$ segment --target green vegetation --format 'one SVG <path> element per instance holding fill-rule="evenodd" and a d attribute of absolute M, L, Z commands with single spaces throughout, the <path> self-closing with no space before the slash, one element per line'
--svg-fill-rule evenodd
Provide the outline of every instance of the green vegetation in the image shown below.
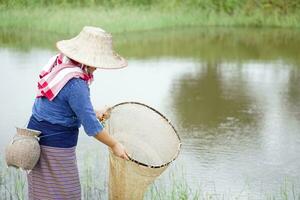
<path fill-rule="evenodd" d="M 154 200 L 215 200 L 236 199 L 234 200 L 243 199 L 252 199 L 250 194 L 245 191 L 241 194 L 221 194 L 216 192 L 208 192 L 201 190 L 200 185 L 197 190 L 193 189 L 188 185 L 184 176 L 183 169 L 174 168 L 169 170 L 166 172 L 168 182 L 166 183 L 161 180 L 158 180 L 150 187 L 145 195 L 145 199 Z M 107 184 L 99 174 L 102 170 L 94 166 L 97 162 L 91 158 L 87 158 L 80 169 L 80 175 L 83 199 L 107 199 Z M 27 192 L 26 173 L 20 170 L 5 167 L 2 158 L 0 161 L 0 194 L 3 199 L 8 199 L 21 200 L 25 199 Z M 296 189 L 294 184 L 289 182 L 286 180 L 279 189 L 280 193 L 278 194 L 262 194 L 261 198 L 271 200 L 300 200 L 300 191 Z M 105 172 L 108 170 L 103 170 Z"/>
<path fill-rule="evenodd" d="M 300 0 L 234 0 L 184 0 L 186 1 L 178 0 L 129 0 L 125 1 L 121 0 L 81 0 L 77 1 L 71 0 L 54 0 L 50 1 L 44 0 L 1 0 L 0 5 L 7 7 L 17 7 L 15 6 L 24 7 L 32 7 L 36 6 L 40 7 L 57 5 L 64 6 L 103 6 L 108 7 L 131 6 L 158 6 L 162 8 L 172 9 L 176 8 L 187 7 L 194 7 L 203 10 L 222 12 L 232 15 L 241 11 L 248 13 L 254 10 L 258 10 L 266 12 L 277 12 L 281 14 L 286 14 L 292 12 L 297 12 L 300 8 Z"/>
<path fill-rule="evenodd" d="M 164 1 L 152 0 L 145 0 L 141 1 L 137 0 L 124 1 L 120 0 L 83 0 L 79 1 L 61 0 L 48 1 L 44 0 L 0 0 L 0 32 L 16 31 L 20 34 L 30 31 L 38 31 L 47 34 L 63 36 L 68 36 L 76 34 L 85 25 L 93 25 L 103 27 L 110 32 L 115 33 L 144 30 L 189 26 L 225 26 L 286 27 L 300 27 L 300 0 L 264 0 L 260 1 L 254 0 L 190 0 L 184 1 L 176 0 Z"/>
<path fill-rule="evenodd" d="M 131 0 L 127 1 L 117 0 L 82 0 L 78 1 L 64 0 L 55 0 L 51 1 L 41 0 L 0 0 L 0 45 L 5 45 L 15 43 L 19 46 L 33 47 L 31 46 L 45 47 L 49 48 L 49 44 L 54 50 L 54 43 L 59 40 L 72 37 L 80 31 L 83 26 L 90 25 L 101 27 L 115 35 L 119 33 L 131 32 L 135 31 L 138 38 L 140 31 L 158 29 L 167 29 L 187 27 L 213 26 L 226 27 L 275 27 L 296 28 L 300 28 L 300 0 L 263 0 L 259 1 L 255 0 L 188 0 L 184 1 L 178 0 Z M 130 38 L 132 42 L 136 38 Z"/>

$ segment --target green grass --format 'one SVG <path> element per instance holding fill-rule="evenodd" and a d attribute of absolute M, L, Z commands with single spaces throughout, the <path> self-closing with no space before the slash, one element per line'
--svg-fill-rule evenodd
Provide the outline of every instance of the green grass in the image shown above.
<path fill-rule="evenodd" d="M 236 0 L 226 0 L 227 4 L 219 4 L 217 0 L 213 3 L 204 3 L 204 0 L 189 0 L 189 4 L 177 3 L 181 1 L 174 0 L 172 1 L 164 1 L 160 3 L 145 5 L 147 1 L 143 1 L 140 4 L 133 0 L 131 4 L 125 4 L 117 0 L 112 1 L 108 0 L 100 5 L 97 1 L 78 1 L 82 3 L 77 4 L 66 1 L 57 0 L 58 4 L 45 5 L 47 1 L 35 1 L 27 0 L 23 6 L 22 1 L 16 0 L 10 1 L 0 0 L 0 46 L 18 46 L 18 48 L 45 47 L 55 49 L 55 41 L 72 37 L 78 34 L 82 27 L 88 25 L 101 27 L 114 35 L 126 33 L 133 33 L 136 37 L 141 31 L 154 30 L 168 30 L 175 29 L 180 30 L 187 27 L 221 27 L 278 27 L 287 29 L 292 28 L 298 30 L 300 27 L 300 12 L 293 11 L 290 7 L 291 12 L 284 12 L 275 8 L 271 11 L 261 6 L 252 6 L 250 10 L 245 6 L 240 9 L 237 4 L 232 7 L 230 2 Z M 129 40 L 134 41 L 133 37 Z M 116 5 L 112 5 L 114 1 Z"/>
<path fill-rule="evenodd" d="M 21 171 L 16 169 L 6 168 L 6 165 L 5 167 L 3 163 L 1 160 L 0 167 L 0 191 L 1 199 L 21 200 L 25 199 L 26 183 L 27 185 L 24 175 Z"/>
<path fill-rule="evenodd" d="M 56 35 L 65 36 L 75 35 L 86 25 L 100 26 L 112 33 L 118 33 L 134 31 L 171 28 L 175 27 L 198 26 L 238 26 L 247 27 L 251 26 L 260 27 L 291 27 L 300 28 L 300 12 L 282 15 L 277 12 L 266 14 L 258 10 L 251 11 L 251 13 L 237 12 L 233 14 L 229 14 L 225 12 L 219 12 L 190 7 L 174 8 L 170 9 L 158 7 L 150 7 L 134 6 L 128 7 L 124 6 L 118 7 L 103 7 L 99 6 L 85 7 L 75 7 L 65 6 L 61 7 L 55 6 L 50 6 L 46 7 L 20 8 L 0 8 L 0 30 L 4 31 L 16 30 L 21 32 L 32 31 L 44 32 Z"/>
<path fill-rule="evenodd" d="M 168 169 L 164 174 L 166 183 L 161 180 L 157 180 L 150 186 L 145 195 L 145 200 L 224 200 L 252 199 L 250 194 L 243 192 L 243 195 L 223 194 L 216 192 L 209 192 L 202 190 L 200 185 L 197 189 L 193 189 L 188 185 L 183 168 L 173 167 L 172 169 Z M 107 199 L 107 184 L 103 178 L 99 177 L 99 173 L 107 171 L 98 167 L 99 162 L 94 159 L 98 156 L 84 158 L 83 164 L 79 166 L 82 192 L 83 199 L 95 199 L 102 200 Z M 26 172 L 11 168 L 6 168 L 1 158 L 0 167 L 0 191 L 1 199 L 21 200 L 26 199 L 27 193 Z M 261 199 L 272 200 L 300 200 L 300 192 L 291 181 L 285 180 L 281 187 L 279 188 L 280 194 L 272 194 L 262 192 Z"/>
<path fill-rule="evenodd" d="M 109 32 L 113 33 L 114 37 L 118 39 L 118 34 L 126 35 L 131 37 L 129 41 L 137 41 L 140 37 L 140 33 L 150 30 L 175 30 L 179 31 L 189 27 L 201 27 L 204 29 L 219 27 L 278 27 L 288 29 L 292 28 L 297 31 L 300 26 L 300 12 L 292 12 L 288 14 L 283 14 L 279 12 L 266 13 L 258 9 L 254 9 L 249 12 L 242 10 L 230 14 L 224 11 L 217 11 L 213 9 L 203 9 L 198 7 L 186 6 L 180 7 L 176 6 L 171 8 L 160 6 L 123 6 L 111 7 L 98 5 L 94 6 L 75 7 L 68 5 L 64 6 L 28 7 L 2 7 L 0 2 L 0 44 L 2 47 L 11 46 L 21 49 L 29 49 L 33 47 L 38 47 L 55 49 L 55 42 L 62 39 L 68 39 L 78 34 L 82 27 L 88 25 L 101 27 Z M 127 49 L 126 51 L 132 51 L 132 49 Z M 131 32 L 133 36 L 129 36 Z"/>

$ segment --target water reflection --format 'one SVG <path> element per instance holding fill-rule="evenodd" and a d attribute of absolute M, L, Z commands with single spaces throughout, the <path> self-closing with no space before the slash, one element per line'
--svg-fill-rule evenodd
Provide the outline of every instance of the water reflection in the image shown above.
<path fill-rule="evenodd" d="M 251 194 L 251 198 L 257 199 L 261 195 L 258 191 L 271 191 L 280 193 L 279 188 L 285 177 L 289 177 L 295 184 L 299 177 L 300 163 L 297 158 L 300 152 L 299 143 L 300 139 L 299 132 L 300 128 L 299 119 L 295 114 L 299 114 L 299 108 L 296 108 L 294 103 L 297 99 L 300 91 L 296 89 L 293 96 L 289 96 L 291 84 L 295 84 L 295 77 L 300 77 L 295 75 L 296 67 L 278 61 L 270 63 L 248 62 L 242 63 L 204 64 L 200 65 L 197 73 L 182 76 L 173 90 L 178 92 L 174 94 L 174 107 L 177 111 L 177 116 L 180 121 L 185 140 L 184 152 L 187 157 L 185 162 L 189 162 L 193 157 L 198 159 L 194 162 L 198 170 L 204 172 L 204 175 L 200 174 L 200 180 L 207 182 L 216 181 L 213 188 L 206 188 L 212 192 L 216 188 L 222 190 L 230 190 L 238 194 L 242 186 L 249 186 L 248 190 Z M 196 173 L 192 173 L 191 177 L 196 176 Z"/>
<path fill-rule="evenodd" d="M 199 58 L 205 61 L 232 61 L 241 62 L 255 60 L 269 61 L 279 59 L 293 63 L 300 63 L 298 54 L 300 43 L 300 31 L 296 29 L 267 29 L 245 28 L 182 28 L 178 29 L 149 31 L 141 31 L 126 33 L 118 33 L 114 34 L 114 44 L 117 50 L 123 55 L 128 58 L 139 58 L 139 59 L 167 57 L 185 58 Z M 36 47 L 41 48 L 55 49 L 55 41 L 72 37 L 75 35 L 62 35 L 56 32 L 50 33 L 18 29 L 14 30 L 0 29 L 0 46 L 5 47 L 9 47 L 21 50 L 29 50 Z"/>
<path fill-rule="evenodd" d="M 178 115 L 184 127 L 195 126 L 206 126 L 215 128 L 229 120 L 229 121 L 233 121 L 237 120 L 242 123 L 251 123 L 257 119 L 255 115 L 246 112 L 251 109 L 251 99 L 247 94 L 246 86 L 241 76 L 241 68 L 224 67 L 221 63 L 204 63 L 200 68 L 199 72 L 187 75 L 180 80 L 174 91 L 178 91 L 174 98 L 175 107 L 179 110 Z"/>
<path fill-rule="evenodd" d="M 286 93 L 288 102 L 289 102 L 288 104 L 284 104 L 290 112 L 294 114 L 295 117 L 299 120 L 300 120 L 300 112 L 298 108 L 300 107 L 300 89 L 299 84 L 300 74 L 300 70 L 299 68 L 295 68 L 291 70 L 290 75 L 288 86 L 286 89 Z"/>

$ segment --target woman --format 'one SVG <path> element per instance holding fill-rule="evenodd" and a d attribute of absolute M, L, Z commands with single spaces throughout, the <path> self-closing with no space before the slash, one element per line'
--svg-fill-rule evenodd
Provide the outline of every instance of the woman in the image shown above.
<path fill-rule="evenodd" d="M 91 103 L 89 89 L 88 85 L 93 81 L 93 72 L 98 68 L 109 68 L 107 69 L 119 68 L 127 66 L 127 62 L 121 57 L 112 51 L 112 36 L 101 29 L 94 27 L 84 27 L 79 35 L 69 40 L 65 40 L 57 42 L 57 47 L 61 53 L 51 58 L 40 74 L 40 79 L 38 83 L 38 93 L 33 106 L 32 114 L 27 128 L 38 130 L 42 132 L 40 137 L 41 153 L 39 161 L 35 167 L 28 175 L 29 200 L 43 199 L 41 200 L 52 199 L 81 199 L 81 191 L 75 153 L 78 137 L 78 128 L 82 125 L 87 135 L 91 136 L 110 147 L 115 155 L 128 160 L 128 156 L 124 147 L 107 133 L 98 119 L 94 110 Z M 105 117 L 103 114 L 98 117 Z"/>

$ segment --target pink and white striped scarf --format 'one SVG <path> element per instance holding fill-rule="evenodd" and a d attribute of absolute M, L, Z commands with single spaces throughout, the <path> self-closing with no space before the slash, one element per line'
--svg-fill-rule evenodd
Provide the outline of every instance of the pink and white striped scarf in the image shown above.
<path fill-rule="evenodd" d="M 45 97 L 49 100 L 52 101 L 68 81 L 73 78 L 80 78 L 84 80 L 90 85 L 93 80 L 93 75 L 88 73 L 86 70 L 87 66 L 70 59 L 66 56 L 62 54 L 57 55 L 52 57 L 44 67 L 39 75 L 40 79 L 38 82 L 38 90 L 37 97 Z"/>

